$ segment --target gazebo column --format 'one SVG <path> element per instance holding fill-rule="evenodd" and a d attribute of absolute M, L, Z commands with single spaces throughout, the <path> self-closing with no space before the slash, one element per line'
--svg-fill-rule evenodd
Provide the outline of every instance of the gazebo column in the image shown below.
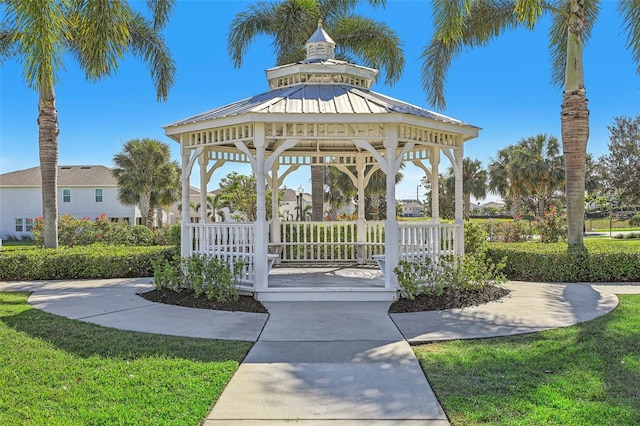
<path fill-rule="evenodd" d="M 431 193 L 431 222 L 436 224 L 440 223 L 439 206 L 439 170 L 438 168 L 440 160 L 440 150 L 437 148 L 432 148 L 431 154 L 434 154 L 430 158 L 431 171 L 430 174 L 430 182 L 432 190 Z"/>
<path fill-rule="evenodd" d="M 271 243 L 278 245 L 281 243 L 281 232 L 280 219 L 278 214 L 279 206 L 279 184 L 278 171 L 279 165 L 277 161 L 274 161 L 271 172 L 271 176 L 270 183 L 272 191 L 272 200 L 271 204 L 272 216 Z"/>
<path fill-rule="evenodd" d="M 256 151 L 254 171 L 256 177 L 257 205 L 256 219 L 254 227 L 255 236 L 254 237 L 254 289 L 257 291 L 268 289 L 268 232 L 266 216 L 266 175 L 265 171 L 266 161 L 266 144 L 264 127 L 264 123 L 255 123 L 254 144 Z"/>
<path fill-rule="evenodd" d="M 461 143 L 459 147 L 454 148 L 454 166 L 453 164 L 455 179 L 455 222 L 456 226 L 455 233 L 455 251 L 457 255 L 464 255 L 464 218 L 463 214 L 464 210 L 463 183 L 463 148 Z"/>
<path fill-rule="evenodd" d="M 365 169 L 364 154 L 359 153 L 356 158 L 357 183 L 356 185 L 358 193 L 357 228 L 357 247 L 359 247 L 357 264 L 365 264 L 365 251 L 364 249 L 366 241 L 366 224 L 365 201 Z"/>
<path fill-rule="evenodd" d="M 207 207 L 208 202 L 207 197 L 207 186 L 208 182 L 207 173 L 207 160 L 206 155 L 201 155 L 198 159 L 200 170 L 200 223 L 207 223 Z"/>
<path fill-rule="evenodd" d="M 398 288 L 397 279 L 395 275 L 394 270 L 398 264 L 399 254 L 398 255 L 399 241 L 399 235 L 395 207 L 395 202 L 396 176 L 399 167 L 396 161 L 396 152 L 398 145 L 397 125 L 389 125 L 387 132 L 387 136 L 384 145 L 386 149 L 386 165 L 384 163 L 386 176 L 386 211 L 385 234 L 385 288 L 390 289 L 394 289 Z"/>
<path fill-rule="evenodd" d="M 190 150 L 185 148 L 182 135 L 180 135 L 180 142 L 182 162 L 181 181 L 182 190 L 181 230 L 181 257 L 190 257 L 192 250 L 192 231 L 186 227 L 191 223 L 190 218 L 190 177 L 192 169 L 196 159 L 204 152 L 202 147 L 198 148 L 194 151 L 192 157 Z"/>

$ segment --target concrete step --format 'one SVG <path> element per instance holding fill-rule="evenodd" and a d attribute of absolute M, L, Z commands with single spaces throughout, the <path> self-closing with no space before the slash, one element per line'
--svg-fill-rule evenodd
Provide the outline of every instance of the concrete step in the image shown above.
<path fill-rule="evenodd" d="M 382 288 L 348 287 L 289 287 L 285 288 L 271 288 L 261 291 L 257 294 L 256 298 L 261 301 L 309 301 L 316 302 L 325 301 L 366 302 L 391 302 L 397 299 L 398 292 L 394 290 Z"/>

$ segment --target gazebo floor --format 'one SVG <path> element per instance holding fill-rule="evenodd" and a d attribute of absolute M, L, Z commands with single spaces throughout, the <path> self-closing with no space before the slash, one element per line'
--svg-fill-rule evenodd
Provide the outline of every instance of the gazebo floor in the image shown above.
<path fill-rule="evenodd" d="M 341 264 L 337 265 L 319 264 L 289 265 L 286 264 L 273 267 L 269 275 L 269 289 L 285 288 L 384 288 L 384 277 L 377 266 L 369 265 L 349 265 Z"/>

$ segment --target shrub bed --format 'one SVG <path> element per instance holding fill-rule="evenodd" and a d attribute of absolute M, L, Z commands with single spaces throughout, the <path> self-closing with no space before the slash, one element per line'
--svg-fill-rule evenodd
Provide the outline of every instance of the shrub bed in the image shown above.
<path fill-rule="evenodd" d="M 166 259 L 172 259 L 177 253 L 177 249 L 172 246 L 157 246 L 141 247 L 94 244 L 89 246 L 63 247 L 56 249 L 46 249 L 35 247 L 19 250 L 0 250 L 0 280 L 32 280 L 55 279 L 97 279 L 135 277 L 146 277 L 154 275 L 152 263 Z"/>
<path fill-rule="evenodd" d="M 496 262 L 506 258 L 506 265 L 502 272 L 511 280 L 551 282 L 623 282 L 640 281 L 640 245 L 637 241 L 601 239 L 599 240 L 585 240 L 586 251 L 568 251 L 566 243 L 544 244 L 538 242 L 516 243 L 490 243 L 487 253 L 487 258 Z"/>

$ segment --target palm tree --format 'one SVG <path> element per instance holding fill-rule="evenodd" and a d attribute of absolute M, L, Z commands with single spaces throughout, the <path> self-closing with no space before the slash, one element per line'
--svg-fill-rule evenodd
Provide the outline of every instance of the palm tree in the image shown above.
<path fill-rule="evenodd" d="M 478 199 L 486 197 L 486 193 L 488 176 L 486 170 L 482 169 L 482 164 L 480 160 L 472 160 L 469 158 L 463 158 L 463 170 L 462 174 L 463 186 L 464 210 L 465 217 L 469 218 L 470 214 L 471 196 Z M 453 168 L 451 165 L 448 171 L 448 177 L 446 183 L 450 193 L 455 193 L 455 178 Z"/>
<path fill-rule="evenodd" d="M 522 27 L 534 29 L 543 16 L 552 16 L 552 22 L 549 37 L 552 68 L 552 82 L 564 88 L 561 115 L 562 142 L 565 161 L 566 191 L 568 218 L 568 245 L 573 246 L 583 246 L 585 171 L 586 150 L 589 133 L 589 117 L 584 80 L 583 63 L 584 46 L 598 17 L 600 0 L 465 0 L 461 1 L 433 0 L 435 21 L 433 37 L 423 53 L 423 73 L 422 82 L 429 101 L 437 107 L 445 107 L 444 88 L 447 72 L 454 58 L 466 48 L 484 46 L 492 39 L 510 30 Z M 637 1 L 619 0 L 618 7 L 625 22 L 626 40 L 634 62 L 640 62 L 640 8 Z"/>
<path fill-rule="evenodd" d="M 338 210 L 346 204 L 350 203 L 355 196 L 356 190 L 351 180 L 347 175 L 336 168 L 330 166 L 325 168 L 324 179 L 324 201 L 328 203 L 330 207 L 328 213 L 328 215 L 334 220 L 337 216 Z"/>
<path fill-rule="evenodd" d="M 537 200 L 538 210 L 538 216 L 543 216 L 547 203 L 557 192 L 562 190 L 564 182 L 564 163 L 563 158 L 559 153 L 559 142 L 556 137 L 539 134 L 539 135 L 522 139 L 517 143 L 512 166 L 514 173 L 520 176 L 519 183 L 523 192 Z"/>
<path fill-rule="evenodd" d="M 515 145 L 510 145 L 498 151 L 497 158 L 490 163 L 488 167 L 488 172 L 489 178 L 488 183 L 488 187 L 491 192 L 498 194 L 505 200 L 509 200 L 511 205 L 514 216 L 519 216 L 521 212 L 522 199 L 520 178 L 522 177 L 517 174 L 515 168 L 513 167 L 515 163 L 516 149 Z"/>
<path fill-rule="evenodd" d="M 213 196 L 207 195 L 207 203 L 206 207 L 207 217 L 214 222 L 223 222 L 227 219 L 223 208 L 229 207 L 225 201 L 220 193 Z M 194 209 L 198 212 L 200 211 L 201 205 L 200 203 L 195 205 Z"/>
<path fill-rule="evenodd" d="M 57 248 L 57 220 L 58 212 L 57 189 L 58 155 L 58 122 L 54 88 L 59 80 L 59 72 L 63 67 L 63 60 L 68 57 L 75 58 L 85 73 L 86 79 L 93 82 L 115 73 L 119 61 L 127 52 L 142 59 L 149 67 L 159 100 L 165 100 L 173 81 L 175 67 L 160 32 L 169 19 L 175 0 L 159 0 L 147 2 L 153 17 L 152 22 L 132 9 L 127 2 L 70 0 L 65 2 L 53 1 L 2 1 L 4 15 L 0 24 L 0 62 L 11 57 L 22 61 L 24 68 L 23 74 L 28 86 L 39 92 L 38 123 L 44 226 L 44 247 Z"/>
<path fill-rule="evenodd" d="M 273 47 L 277 65 L 283 65 L 303 60 L 305 56 L 304 44 L 316 29 L 319 20 L 324 23 L 324 27 L 336 43 L 336 58 L 351 61 L 355 59 L 366 66 L 380 69 L 385 76 L 385 83 L 392 84 L 399 79 L 404 67 L 404 56 L 399 39 L 395 32 L 382 23 L 352 13 L 359 1 L 355 0 L 281 0 L 273 3 L 261 2 L 248 6 L 247 10 L 236 15 L 229 28 L 228 43 L 228 50 L 235 66 L 240 67 L 247 50 L 256 37 L 263 35 L 273 39 Z M 324 166 L 311 166 L 313 221 L 321 221 L 323 216 Z M 368 0 L 371 5 L 384 4 L 385 0 Z"/>
<path fill-rule="evenodd" d="M 124 144 L 123 151 L 114 156 L 113 161 L 115 166 L 112 170 L 113 175 L 117 179 L 119 188 L 118 198 L 125 205 L 138 205 L 146 227 L 153 227 L 153 215 L 154 209 L 170 204 L 178 200 L 181 186 L 180 179 L 180 169 L 176 161 L 170 161 L 169 146 L 159 141 L 145 138 L 141 140 L 135 139 L 128 141 Z"/>

